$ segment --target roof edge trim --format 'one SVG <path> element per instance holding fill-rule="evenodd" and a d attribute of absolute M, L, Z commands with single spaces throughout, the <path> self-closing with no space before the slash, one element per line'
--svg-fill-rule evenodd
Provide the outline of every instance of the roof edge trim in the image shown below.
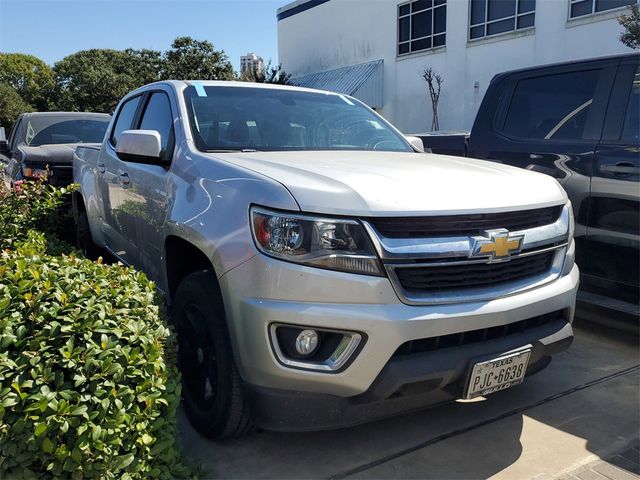
<path fill-rule="evenodd" d="M 294 2 L 290 4 L 280 8 L 277 12 L 277 20 L 279 21 L 290 17 L 308 10 L 320 5 L 326 3 L 331 0 L 310 0 L 303 2 Z"/>

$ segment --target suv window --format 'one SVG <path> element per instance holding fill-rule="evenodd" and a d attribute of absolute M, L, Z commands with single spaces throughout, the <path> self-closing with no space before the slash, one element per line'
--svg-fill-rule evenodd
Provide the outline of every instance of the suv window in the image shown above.
<path fill-rule="evenodd" d="M 124 103 L 119 112 L 110 139 L 113 146 L 116 146 L 120 136 L 123 131 L 131 129 L 132 125 L 138 106 L 140 102 L 141 96 L 137 96 Z"/>
<path fill-rule="evenodd" d="M 582 140 L 591 108 L 601 70 L 590 70 L 541 76 L 518 81 L 508 109 L 503 131 L 508 136 L 533 139 L 556 140 Z"/>
<path fill-rule="evenodd" d="M 640 141 L 640 66 L 639 66 L 634 77 L 633 83 L 629 98 L 623 127 L 621 136 L 621 140 L 634 144 L 638 144 Z"/>
<path fill-rule="evenodd" d="M 172 128 L 173 119 L 168 96 L 164 93 L 160 92 L 154 92 L 151 96 L 148 102 L 139 128 L 143 130 L 154 130 L 159 132 L 161 139 L 161 158 L 166 161 L 171 160 L 174 141 L 173 126 Z"/>

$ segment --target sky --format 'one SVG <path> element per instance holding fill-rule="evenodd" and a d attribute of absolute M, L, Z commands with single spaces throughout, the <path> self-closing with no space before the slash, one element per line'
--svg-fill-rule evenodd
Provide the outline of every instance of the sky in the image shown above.
<path fill-rule="evenodd" d="M 190 36 L 199 40 L 207 40 L 213 43 L 216 49 L 224 49 L 235 70 L 239 70 L 240 56 L 252 51 L 263 57 L 266 63 L 270 59 L 277 65 L 277 29 L 276 12 L 279 7 L 288 4 L 289 0 L 47 0 L 0 0 L 0 52 L 12 53 L 17 52 L 35 55 L 51 65 L 65 56 L 82 49 L 99 48 L 123 49 L 127 48 L 164 50 L 169 48 L 173 39 L 178 36 Z"/>

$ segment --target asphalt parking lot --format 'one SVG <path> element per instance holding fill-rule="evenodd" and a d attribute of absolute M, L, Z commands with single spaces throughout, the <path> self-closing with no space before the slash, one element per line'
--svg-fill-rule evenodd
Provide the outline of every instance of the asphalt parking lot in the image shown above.
<path fill-rule="evenodd" d="M 605 479 L 589 467 L 602 459 L 609 458 L 619 452 L 637 452 L 637 439 L 640 434 L 640 415 L 638 399 L 640 372 L 640 360 L 637 337 L 578 321 L 575 326 L 575 341 L 568 351 L 558 355 L 547 369 L 529 378 L 521 385 L 473 403 L 457 403 L 343 430 L 300 434 L 261 432 L 226 442 L 211 442 L 199 436 L 188 424 L 184 415 L 180 419 L 186 453 L 202 467 L 204 478 L 442 478 L 450 479 L 483 478 L 509 479 L 532 478 L 539 480 L 556 478 Z M 610 478 L 636 478 L 630 468 L 615 471 Z"/>

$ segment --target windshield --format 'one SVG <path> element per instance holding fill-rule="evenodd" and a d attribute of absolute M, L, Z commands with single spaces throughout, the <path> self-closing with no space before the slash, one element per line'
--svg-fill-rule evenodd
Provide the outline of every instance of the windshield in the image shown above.
<path fill-rule="evenodd" d="M 36 117 L 30 118 L 26 124 L 24 143 L 29 146 L 37 146 L 53 144 L 96 143 L 101 143 L 110 120 L 110 117 L 89 119 L 73 119 L 69 117 L 48 116 Z"/>
<path fill-rule="evenodd" d="M 239 151 L 332 150 L 368 150 L 412 152 L 411 148 L 403 137 L 390 128 L 386 122 L 359 103 L 341 95 L 277 89 L 215 86 L 197 87 L 191 86 L 186 89 L 184 94 L 196 147 L 203 151 Z"/>

